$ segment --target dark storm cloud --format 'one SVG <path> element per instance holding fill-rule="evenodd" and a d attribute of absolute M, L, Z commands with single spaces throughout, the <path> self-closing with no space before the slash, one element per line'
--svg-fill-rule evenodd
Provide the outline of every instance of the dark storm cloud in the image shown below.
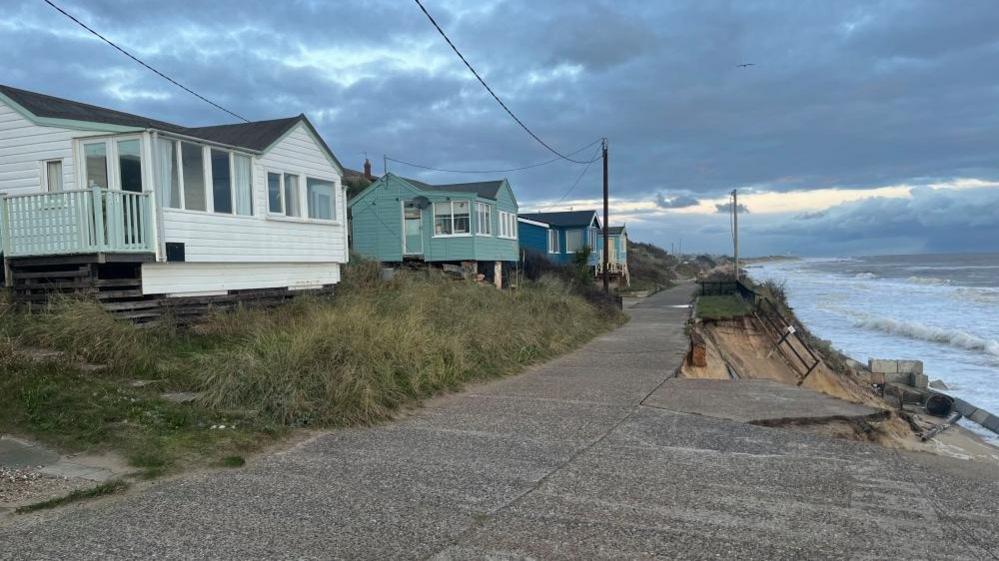
<path fill-rule="evenodd" d="M 748 226 L 750 236 L 781 239 L 799 253 L 807 243 L 812 245 L 814 253 L 840 254 L 844 251 L 868 253 L 886 253 L 900 247 L 915 252 L 994 251 L 999 234 L 999 188 L 978 188 L 938 190 L 921 187 L 913 189 L 911 198 L 870 198 L 834 206 L 818 216 L 796 217 Z"/>
<path fill-rule="evenodd" d="M 696 198 L 685 194 L 670 194 L 664 195 L 658 192 L 655 197 L 656 205 L 661 208 L 672 209 L 687 208 L 699 205 L 700 201 Z"/>
<path fill-rule="evenodd" d="M 677 204 L 721 195 L 736 186 L 778 191 L 835 186 L 855 189 L 962 177 L 999 178 L 999 82 L 993 69 L 999 50 L 999 8 L 993 0 L 967 0 L 959 7 L 931 0 L 840 1 L 650 2 L 645 1 L 533 2 L 518 0 L 462 3 L 428 0 L 427 6 L 499 94 L 539 135 L 566 152 L 604 135 L 611 139 L 611 187 L 615 198 L 648 201 L 655 191 L 650 185 L 683 185 L 685 199 L 662 199 Z M 203 94 L 255 120 L 306 112 L 347 166 L 358 167 L 365 152 L 377 163 L 384 154 L 437 167 L 507 169 L 551 157 L 512 122 L 464 69 L 412 2 L 381 0 L 335 2 L 220 0 L 213 2 L 65 0 L 61 4 L 132 51 Z M 0 82 L 190 125 L 231 122 L 231 118 L 173 87 L 80 30 L 39 1 L 8 0 L 0 14 Z M 579 173 L 578 166 L 558 164 L 509 174 L 522 204 L 559 198 Z M 592 169 L 572 194 L 585 199 L 599 194 L 600 174 Z M 397 171 L 431 180 L 456 181 L 480 177 L 437 174 L 401 167 Z"/>

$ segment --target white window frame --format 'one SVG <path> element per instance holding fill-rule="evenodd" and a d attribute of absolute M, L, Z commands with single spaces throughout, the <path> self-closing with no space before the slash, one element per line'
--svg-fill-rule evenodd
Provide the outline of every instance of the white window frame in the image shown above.
<path fill-rule="evenodd" d="M 505 239 L 516 240 L 517 238 L 517 219 L 515 214 L 504 211 L 499 211 L 498 214 L 499 230 L 498 237 Z"/>
<path fill-rule="evenodd" d="M 339 218 L 338 192 L 338 182 L 333 179 L 329 179 L 317 176 L 299 176 L 305 178 L 304 195 L 304 200 L 305 212 L 303 217 L 311 221 L 323 223 L 337 223 Z M 308 182 L 310 179 L 316 181 L 325 182 L 332 185 L 331 201 L 330 202 L 331 206 L 330 211 L 332 218 L 328 219 L 316 218 L 309 217 Z"/>
<path fill-rule="evenodd" d="M 568 229 L 565 233 L 566 238 L 565 251 L 571 254 L 580 251 L 588 245 L 588 236 L 589 228 L 586 229 Z M 570 249 L 570 234 L 579 236 L 579 246 L 574 249 Z"/>
<path fill-rule="evenodd" d="M 266 190 L 267 188 L 267 213 L 268 217 L 278 217 L 287 216 L 284 183 L 284 177 L 285 173 L 281 171 L 271 169 L 267 169 L 264 171 Z M 269 176 L 272 174 L 278 176 L 278 181 L 279 197 L 281 208 L 281 212 L 275 212 L 270 209 L 270 187 Z"/>
<path fill-rule="evenodd" d="M 87 173 L 85 145 L 104 143 L 105 149 L 108 178 L 108 190 L 121 190 L 118 142 L 122 141 L 135 140 L 139 141 L 140 150 L 139 150 L 142 173 L 143 192 L 151 192 L 152 190 L 149 180 L 150 174 L 148 173 L 150 162 L 147 158 L 147 146 L 142 134 L 125 134 L 117 135 L 86 137 L 75 139 L 74 155 L 79 165 L 75 166 L 75 173 L 78 184 L 84 189 L 89 189 L 86 178 Z"/>
<path fill-rule="evenodd" d="M 463 199 L 456 200 L 442 201 L 433 203 L 433 233 L 432 237 L 437 238 L 462 237 L 469 237 L 473 236 L 471 225 L 469 223 L 469 231 L 464 233 L 455 233 L 455 220 L 454 203 L 468 203 L 468 210 L 469 220 L 470 222 L 474 206 L 471 201 Z M 436 226 L 438 214 L 437 209 L 439 205 L 447 205 L 449 209 L 451 225 L 451 234 L 438 234 L 436 231 Z"/>
<path fill-rule="evenodd" d="M 551 227 L 548 231 L 548 253 L 553 254 L 560 254 L 561 252 L 559 231 Z"/>
<path fill-rule="evenodd" d="M 475 209 L 476 221 L 475 232 L 477 236 L 490 237 L 493 235 L 492 228 L 492 205 L 480 202 L 475 202 Z"/>
<path fill-rule="evenodd" d="M 41 184 L 44 191 L 49 193 L 58 192 L 66 191 L 65 176 L 65 165 L 63 159 L 51 159 L 41 161 Z M 49 187 L 49 177 L 48 166 L 53 163 L 58 163 L 60 172 L 59 177 L 59 191 L 52 191 Z"/>

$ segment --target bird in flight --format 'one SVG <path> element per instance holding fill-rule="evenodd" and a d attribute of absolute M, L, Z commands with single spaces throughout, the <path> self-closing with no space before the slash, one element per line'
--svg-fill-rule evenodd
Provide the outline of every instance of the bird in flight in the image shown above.
<path fill-rule="evenodd" d="M 743 63 L 745 64 L 741 64 L 737 65 L 737 67 L 742 68 L 750 67 L 751 66 L 755 66 L 755 63 Z"/>

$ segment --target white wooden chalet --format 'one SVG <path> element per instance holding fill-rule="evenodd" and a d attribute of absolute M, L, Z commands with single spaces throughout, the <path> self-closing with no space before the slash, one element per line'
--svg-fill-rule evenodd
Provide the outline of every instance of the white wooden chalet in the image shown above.
<path fill-rule="evenodd" d="M 0 237 L 6 280 L 20 299 L 37 299 L 51 290 L 85 289 L 117 304 L 120 310 L 141 310 L 143 305 L 129 306 L 128 302 L 160 302 L 175 297 L 215 297 L 329 287 L 339 282 L 341 266 L 347 262 L 345 198 L 341 182 L 343 168 L 306 116 L 248 123 L 192 128 L 0 85 Z"/>

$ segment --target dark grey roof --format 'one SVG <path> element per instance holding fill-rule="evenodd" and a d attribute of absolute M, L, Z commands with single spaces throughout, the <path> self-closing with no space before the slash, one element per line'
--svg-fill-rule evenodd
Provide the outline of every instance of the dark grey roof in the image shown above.
<path fill-rule="evenodd" d="M 581 211 L 545 212 L 519 214 L 519 217 L 559 227 L 588 226 L 593 220 L 596 214 L 596 210 L 583 210 Z"/>
<path fill-rule="evenodd" d="M 229 145 L 249 148 L 258 151 L 263 151 L 304 118 L 302 115 L 295 117 L 245 123 L 192 128 L 184 128 L 186 134 L 194 137 Z"/>
<path fill-rule="evenodd" d="M 408 182 L 412 184 L 419 189 L 427 191 L 448 192 L 473 193 L 480 197 L 493 200 L 496 200 L 504 180 L 498 180 L 466 183 L 435 185 L 428 184 L 420 181 L 408 178 L 403 178 Z"/>
<path fill-rule="evenodd" d="M 20 89 L 0 84 L 0 92 L 7 96 L 33 114 L 40 117 L 66 119 L 142 128 L 151 128 L 179 132 L 185 128 L 173 124 L 96 106 Z"/>
<path fill-rule="evenodd" d="M 624 226 L 611 226 L 609 227 L 608 228 L 608 234 L 611 235 L 620 235 L 624 230 Z"/>
<path fill-rule="evenodd" d="M 65 119 L 132 127 L 153 129 L 180 134 L 212 142 L 259 151 L 263 151 L 299 122 L 304 122 L 335 162 L 340 163 L 308 119 L 303 115 L 281 119 L 202 127 L 186 127 L 101 107 L 11 87 L 0 84 L 0 92 L 37 117 Z"/>

